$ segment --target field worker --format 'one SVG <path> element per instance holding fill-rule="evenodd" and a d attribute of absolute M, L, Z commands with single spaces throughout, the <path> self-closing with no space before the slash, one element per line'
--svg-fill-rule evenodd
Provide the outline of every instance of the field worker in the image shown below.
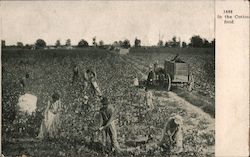
<path fill-rule="evenodd" d="M 61 102 L 59 93 L 55 92 L 52 96 L 52 100 L 50 102 L 50 99 L 44 113 L 44 118 L 41 125 L 40 130 L 38 137 L 39 139 L 54 138 L 56 137 L 58 133 L 57 131 L 57 127 L 59 123 L 59 119 L 61 108 Z"/>
<path fill-rule="evenodd" d="M 153 99 L 153 95 L 151 91 L 148 90 L 148 88 L 145 88 L 145 96 L 146 106 L 149 107 L 150 110 L 153 110 L 154 108 L 153 104 L 153 100 L 151 99 Z"/>
<path fill-rule="evenodd" d="M 102 93 L 97 83 L 96 78 L 96 74 L 94 72 L 90 72 L 89 75 L 89 79 L 91 83 L 91 86 L 93 90 L 92 90 L 94 94 L 95 95 L 101 97 L 102 95 Z"/>
<path fill-rule="evenodd" d="M 182 152 L 183 148 L 183 135 L 182 131 L 183 119 L 180 115 L 174 115 L 170 117 L 167 123 L 166 123 L 162 132 L 162 138 L 159 144 L 158 145 L 164 149 L 166 151 L 172 153 L 177 153 L 177 154 Z"/>
<path fill-rule="evenodd" d="M 79 76 L 79 71 L 77 66 L 75 65 L 73 69 L 73 74 L 72 83 L 73 83 L 78 80 Z"/>
<path fill-rule="evenodd" d="M 156 62 L 154 64 L 154 69 L 153 69 L 155 73 L 157 73 L 158 67 L 158 60 L 156 60 Z"/>
<path fill-rule="evenodd" d="M 150 66 L 149 69 L 150 72 L 149 72 L 147 80 L 147 85 L 152 85 L 155 78 L 155 74 L 153 70 L 152 66 Z"/>
<path fill-rule="evenodd" d="M 83 111 L 88 111 L 90 107 L 89 103 L 88 99 L 89 100 L 88 96 L 85 95 L 82 99 L 82 107 Z"/>
<path fill-rule="evenodd" d="M 114 150 L 118 153 L 122 153 L 120 152 L 122 151 L 117 140 L 117 133 L 114 121 L 115 116 L 114 114 L 114 110 L 113 106 L 109 104 L 108 99 L 105 97 L 104 96 L 101 100 L 101 102 L 102 106 L 100 110 L 101 120 L 102 123 L 100 129 L 99 127 L 99 131 L 104 131 L 103 138 L 103 145 L 106 146 L 108 136 L 109 136 L 111 143 L 112 150 Z"/>
<path fill-rule="evenodd" d="M 136 76 L 133 80 L 133 84 L 135 87 L 139 86 L 139 81 L 137 77 Z"/>
<path fill-rule="evenodd" d="M 89 78 L 88 73 L 89 75 L 90 71 L 89 69 L 85 71 L 83 77 L 84 90 L 86 90 L 88 86 L 88 82 Z"/>
<path fill-rule="evenodd" d="M 22 77 L 19 81 L 20 86 L 25 94 L 26 91 L 27 93 L 27 87 L 29 83 L 29 77 L 30 77 L 28 73 L 26 73 L 24 77 Z"/>
<path fill-rule="evenodd" d="M 175 61 L 179 56 L 178 52 L 176 55 L 171 61 Z"/>
<path fill-rule="evenodd" d="M 182 63 L 185 62 L 179 58 L 179 54 L 175 54 L 177 55 L 170 61 Z"/>
<path fill-rule="evenodd" d="M 165 76 L 164 71 L 163 69 L 160 69 L 159 74 L 159 83 L 161 87 L 164 87 L 165 80 Z"/>

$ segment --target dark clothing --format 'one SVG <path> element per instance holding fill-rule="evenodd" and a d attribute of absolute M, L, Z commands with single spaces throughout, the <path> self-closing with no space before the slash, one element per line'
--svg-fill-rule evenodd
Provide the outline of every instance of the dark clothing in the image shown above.
<path fill-rule="evenodd" d="M 29 85 L 30 84 L 29 80 L 25 77 L 21 78 L 19 81 L 19 85 L 21 89 L 21 91 L 20 92 L 24 94 L 25 93 L 28 91 Z"/>
<path fill-rule="evenodd" d="M 100 109 L 101 117 L 102 115 L 103 125 L 101 126 L 105 126 L 111 118 L 113 119 L 114 114 L 113 116 L 114 108 L 110 106 L 109 105 L 106 109 L 106 107 L 103 107 Z"/>
<path fill-rule="evenodd" d="M 114 116 L 114 108 L 111 106 L 107 106 L 109 107 L 103 107 L 100 109 L 100 113 L 102 118 L 103 123 L 102 126 L 104 127 L 103 138 L 103 144 L 105 147 L 107 140 L 108 135 L 110 138 L 112 148 L 114 148 L 118 153 L 121 152 L 121 149 L 117 140 L 117 134 L 115 125 L 113 120 Z"/>
<path fill-rule="evenodd" d="M 20 79 L 19 82 L 22 88 L 26 88 L 25 87 L 27 83 L 27 79 L 24 77 Z"/>
<path fill-rule="evenodd" d="M 74 81 L 78 80 L 79 76 L 78 68 L 76 67 L 74 67 L 73 72 L 73 77 L 72 82 L 76 82 Z"/>
<path fill-rule="evenodd" d="M 165 78 L 165 74 L 164 73 L 160 73 L 159 76 L 160 85 L 163 87 Z"/>
<path fill-rule="evenodd" d="M 79 71 L 78 73 L 78 68 L 76 67 L 75 66 L 73 70 L 74 74 L 74 75 L 78 75 Z"/>
<path fill-rule="evenodd" d="M 154 72 L 152 71 L 150 71 L 148 75 L 148 81 L 155 79 L 154 78 Z"/>
<path fill-rule="evenodd" d="M 150 71 L 148 75 L 147 81 L 147 85 L 152 85 L 155 80 L 155 73 L 152 71 Z"/>
<path fill-rule="evenodd" d="M 171 133 L 171 134 L 176 132 L 178 128 L 178 126 L 174 121 L 174 119 L 173 119 L 168 123 L 167 127 Z M 173 137 L 174 137 L 174 136 L 173 135 Z"/>

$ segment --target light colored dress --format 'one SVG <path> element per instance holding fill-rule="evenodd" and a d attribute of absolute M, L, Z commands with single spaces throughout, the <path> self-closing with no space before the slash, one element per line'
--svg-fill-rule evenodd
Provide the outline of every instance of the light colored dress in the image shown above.
<path fill-rule="evenodd" d="M 45 111 L 44 118 L 41 125 L 40 130 L 38 137 L 39 138 L 43 139 L 47 137 L 54 138 L 58 135 L 57 129 L 59 124 L 59 119 L 61 107 L 61 101 L 59 100 L 55 101 L 57 102 L 52 103 L 49 101 L 48 100 L 48 105 Z"/>
<path fill-rule="evenodd" d="M 139 86 L 139 82 L 138 78 L 134 78 L 133 81 L 133 85 L 135 86 Z"/>
<path fill-rule="evenodd" d="M 145 94 L 146 104 L 150 109 L 154 109 L 153 102 L 153 95 L 151 91 L 147 91 Z"/>
<path fill-rule="evenodd" d="M 91 77 L 90 79 L 93 91 L 94 94 L 98 96 L 102 96 L 102 93 L 96 81 L 96 78 L 95 77 Z"/>

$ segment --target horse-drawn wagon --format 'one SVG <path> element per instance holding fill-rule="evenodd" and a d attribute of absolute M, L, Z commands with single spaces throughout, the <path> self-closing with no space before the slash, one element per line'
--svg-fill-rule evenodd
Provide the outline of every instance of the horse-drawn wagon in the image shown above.
<path fill-rule="evenodd" d="M 171 90 L 171 86 L 174 85 L 180 84 L 182 87 L 186 86 L 190 92 L 194 87 L 194 79 L 191 73 L 189 64 L 175 57 L 176 58 L 170 61 L 166 60 L 165 59 L 164 66 L 165 67 L 158 67 L 158 64 L 154 64 L 154 68 L 149 71 L 147 82 L 147 86 L 157 86 L 165 88 L 167 91 Z"/>

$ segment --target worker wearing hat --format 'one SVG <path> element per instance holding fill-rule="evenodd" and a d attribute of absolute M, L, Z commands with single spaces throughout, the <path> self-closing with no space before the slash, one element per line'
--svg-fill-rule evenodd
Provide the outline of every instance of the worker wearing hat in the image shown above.
<path fill-rule="evenodd" d="M 73 70 L 73 74 L 72 83 L 73 83 L 78 80 L 79 76 L 79 71 L 77 65 L 74 65 Z"/>
<path fill-rule="evenodd" d="M 110 137 L 112 150 L 114 150 L 119 153 L 121 152 L 121 149 L 117 140 L 117 133 L 114 121 L 115 116 L 114 115 L 114 110 L 113 106 L 109 104 L 108 99 L 105 97 L 104 96 L 101 100 L 101 102 L 102 106 L 100 110 L 100 114 L 102 119 L 102 124 L 100 128 L 99 129 L 100 131 L 104 131 L 103 141 L 103 145 L 106 146 L 107 138 L 108 135 Z"/>

